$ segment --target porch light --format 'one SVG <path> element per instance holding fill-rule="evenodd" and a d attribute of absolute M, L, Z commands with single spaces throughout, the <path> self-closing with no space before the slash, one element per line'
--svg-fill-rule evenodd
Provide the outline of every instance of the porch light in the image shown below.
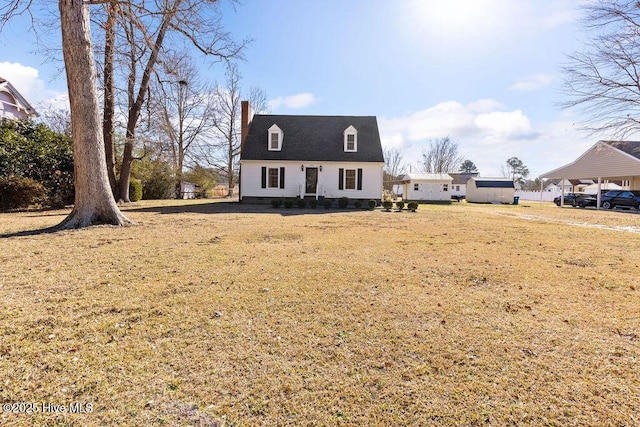
<path fill-rule="evenodd" d="M 304 166 L 302 163 L 301 167 L 301 171 L 304 171 Z"/>
<path fill-rule="evenodd" d="M 319 166 L 319 171 L 322 172 L 322 165 Z"/>

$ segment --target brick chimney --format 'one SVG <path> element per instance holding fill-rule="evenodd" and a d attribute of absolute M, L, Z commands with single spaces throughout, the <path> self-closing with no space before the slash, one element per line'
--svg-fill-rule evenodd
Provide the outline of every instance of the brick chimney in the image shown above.
<path fill-rule="evenodd" d="M 247 137 L 250 121 L 251 107 L 249 101 L 241 101 L 241 152 L 243 151 L 244 145 Z"/>

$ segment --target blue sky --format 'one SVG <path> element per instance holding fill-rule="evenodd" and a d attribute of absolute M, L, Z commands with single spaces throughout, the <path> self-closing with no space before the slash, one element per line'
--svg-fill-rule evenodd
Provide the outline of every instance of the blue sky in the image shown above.
<path fill-rule="evenodd" d="M 570 162 L 596 142 L 594 137 L 579 132 L 576 125 L 580 118 L 572 111 L 562 110 L 556 105 L 563 100 L 559 90 L 562 79 L 560 68 L 569 53 L 581 49 L 580 41 L 586 38 L 578 22 L 580 0 L 317 0 L 243 0 L 241 4 L 225 8 L 224 24 L 237 39 L 248 38 L 253 40 L 245 52 L 246 61 L 240 64 L 244 87 L 259 86 L 266 92 L 274 114 L 377 115 L 383 146 L 400 149 L 406 164 L 416 165 L 430 140 L 447 136 L 457 143 L 461 154 L 475 163 L 483 176 L 500 176 L 507 158 L 517 156 L 530 168 L 533 177 Z M 8 79 L 35 105 L 52 99 L 63 103 L 66 88 L 60 63 L 43 63 L 43 56 L 35 53 L 36 40 L 25 18 L 16 18 L 0 34 L 0 75 Z M 213 81 L 222 79 L 224 71 L 220 65 L 202 67 L 202 74 Z M 59 28 L 42 30 L 49 47 L 58 48 Z"/>

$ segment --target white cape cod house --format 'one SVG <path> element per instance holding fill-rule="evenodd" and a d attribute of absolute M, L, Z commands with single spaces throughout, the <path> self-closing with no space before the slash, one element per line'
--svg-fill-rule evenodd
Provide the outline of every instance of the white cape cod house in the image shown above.
<path fill-rule="evenodd" d="M 240 201 L 245 202 L 264 202 L 276 198 L 336 198 L 345 197 L 364 200 L 374 199 L 380 201 L 383 188 L 383 169 L 384 161 L 376 117 L 372 116 L 308 116 L 286 115 L 254 115 L 249 123 L 249 103 L 242 101 L 242 144 L 240 162 Z"/>

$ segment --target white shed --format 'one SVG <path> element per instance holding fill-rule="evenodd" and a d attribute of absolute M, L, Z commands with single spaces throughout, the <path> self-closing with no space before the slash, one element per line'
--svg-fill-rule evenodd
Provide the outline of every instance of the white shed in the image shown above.
<path fill-rule="evenodd" d="M 182 181 L 181 181 L 179 185 L 180 189 L 179 194 L 179 198 L 182 199 L 195 199 L 196 193 L 196 184 L 190 182 Z"/>
<path fill-rule="evenodd" d="M 432 174 L 428 173 L 410 173 L 403 176 L 401 180 L 403 185 L 403 190 L 402 192 L 404 200 L 440 202 L 446 201 L 450 203 L 451 197 L 452 177 L 445 173 Z"/>
<path fill-rule="evenodd" d="M 469 179 L 466 190 L 466 199 L 468 202 L 481 203 L 514 203 L 515 187 L 513 181 L 508 178 L 496 178 L 474 177 Z"/>

